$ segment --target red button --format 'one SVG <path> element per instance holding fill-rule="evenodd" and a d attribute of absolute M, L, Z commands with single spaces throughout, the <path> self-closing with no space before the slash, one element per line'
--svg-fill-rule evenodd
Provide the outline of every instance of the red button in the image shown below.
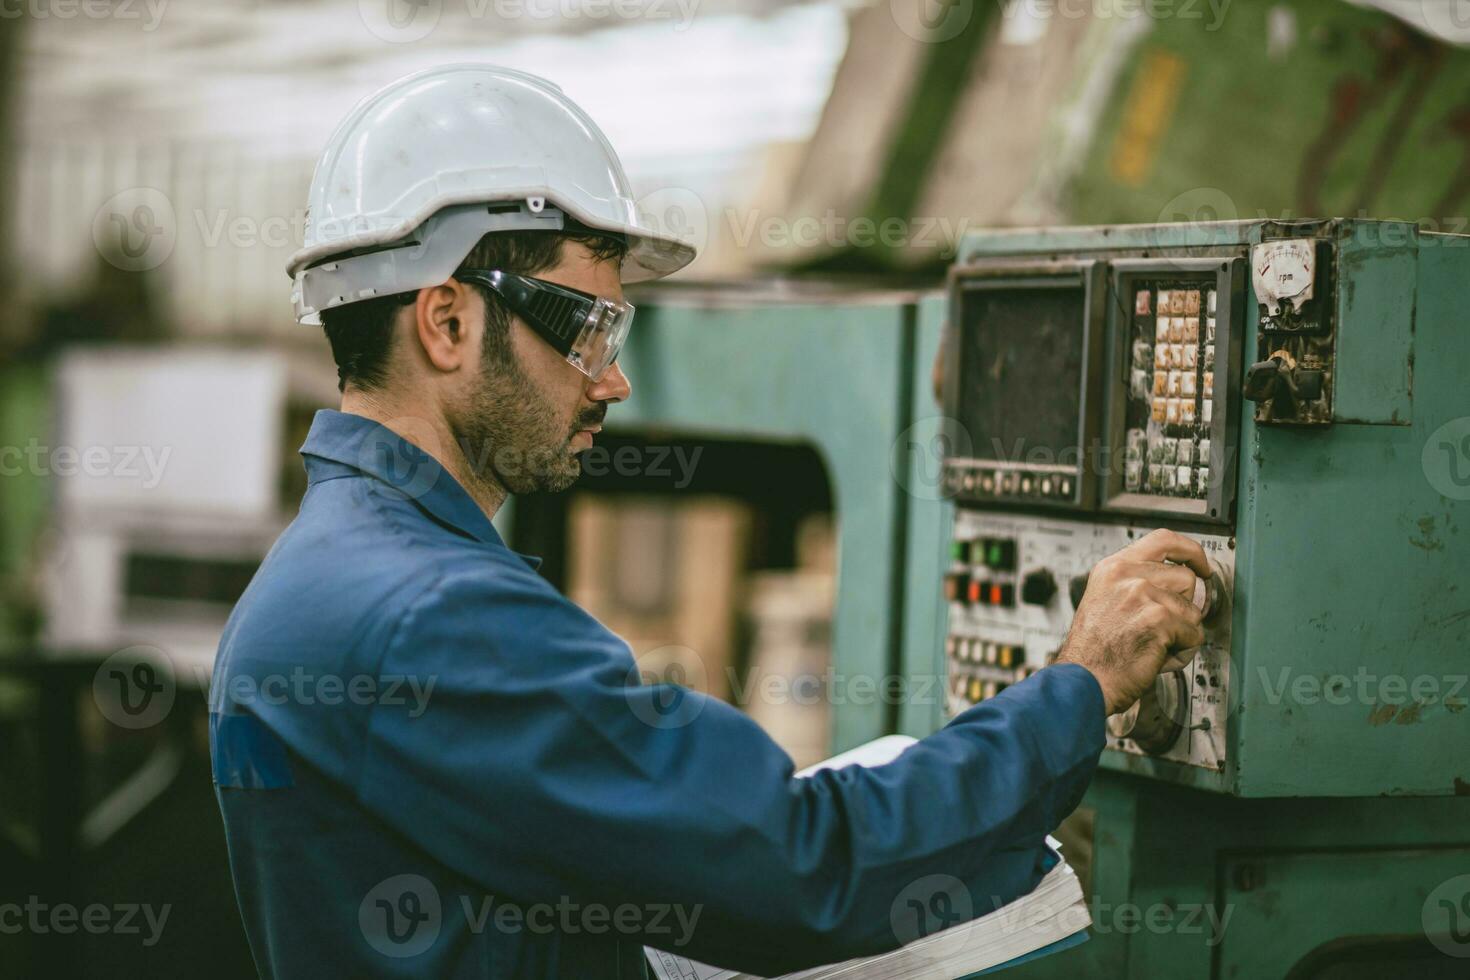
<path fill-rule="evenodd" d="M 1000 605 L 1002 593 L 1000 584 L 991 584 L 990 589 L 988 603 L 992 605 Z"/>
<path fill-rule="evenodd" d="M 981 583 L 977 581 L 972 581 L 969 586 L 968 595 L 970 603 L 978 603 L 982 601 L 981 587 Z"/>

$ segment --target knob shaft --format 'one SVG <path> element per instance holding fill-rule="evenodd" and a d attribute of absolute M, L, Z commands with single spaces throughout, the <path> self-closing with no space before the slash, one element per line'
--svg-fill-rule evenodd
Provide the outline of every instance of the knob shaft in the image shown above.
<path fill-rule="evenodd" d="M 1069 596 L 1074 609 L 1079 607 L 1085 593 L 1088 582 L 1088 574 L 1084 574 L 1073 576 L 1069 582 Z"/>
<path fill-rule="evenodd" d="M 1206 626 L 1213 626 L 1229 619 L 1230 599 L 1233 585 L 1231 575 L 1219 561 L 1211 559 L 1212 575 L 1207 584 L 1207 604 L 1204 610 L 1204 622 Z"/>

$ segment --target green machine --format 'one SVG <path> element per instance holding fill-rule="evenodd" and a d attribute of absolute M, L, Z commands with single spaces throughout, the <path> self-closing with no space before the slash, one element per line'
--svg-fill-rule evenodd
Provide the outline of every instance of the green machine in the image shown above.
<path fill-rule="evenodd" d="M 1111 719 L 1100 771 L 1062 838 L 1090 893 L 1092 941 L 1011 972 L 1025 977 L 1353 977 L 1470 975 L 1470 597 L 1470 551 L 1459 537 L 1470 516 L 1470 340 L 1462 307 L 1470 274 L 1470 238 L 1421 231 L 1409 223 L 1350 221 L 1116 226 L 972 234 L 964 240 L 945 294 L 649 290 L 625 358 L 636 391 L 617 414 L 620 429 L 806 443 L 820 453 L 831 483 L 839 525 L 839 575 L 832 650 L 839 675 L 904 681 L 891 695 L 833 701 L 831 747 L 837 751 L 893 730 L 922 737 L 964 707 L 1043 667 L 1062 641 L 1092 563 L 1153 527 L 1170 526 L 1202 541 L 1217 571 L 1207 641 L 1184 671 L 1164 676 L 1136 711 Z M 929 378 L 937 356 L 945 369 L 945 405 L 936 405 Z"/>
<path fill-rule="evenodd" d="M 895 731 L 901 706 L 913 696 L 899 652 L 909 644 L 908 595 L 913 589 L 906 562 L 913 522 L 937 533 L 942 510 L 939 494 L 910 495 L 907 458 L 893 449 L 905 444 L 915 419 L 935 413 L 932 393 L 913 365 L 932 362 L 940 338 L 943 298 L 901 291 L 775 286 L 771 288 L 646 288 L 635 296 L 639 321 L 620 359 L 633 382 L 633 396 L 608 416 L 614 431 L 651 433 L 656 438 L 733 438 L 814 448 L 825 469 L 837 515 L 839 591 L 833 616 L 834 665 L 828 684 L 843 685 L 833 698 L 831 743 L 835 752 Z M 930 675 L 917 696 L 939 709 L 937 679 Z M 934 612 L 921 611 L 927 643 L 937 643 Z M 933 567 L 932 555 L 924 554 L 922 567 Z M 769 479 L 778 486 L 784 477 L 777 471 Z M 937 470 L 926 483 L 937 487 Z"/>
<path fill-rule="evenodd" d="M 954 510 L 910 522 L 906 671 L 946 676 L 947 707 L 905 704 L 898 727 L 916 735 L 1045 665 L 1061 643 L 1093 562 L 1155 526 L 1171 527 L 1199 539 L 1215 568 L 1205 643 L 1184 671 L 1163 675 L 1135 710 L 1111 718 L 1101 769 L 1067 836 L 1093 900 L 1093 941 L 1015 972 L 1018 977 L 1347 977 L 1470 976 L 1470 595 L 1470 376 L 1470 237 L 1423 232 L 1405 223 L 1344 220 L 1282 224 L 1267 221 L 1013 231 L 968 235 L 950 274 L 944 412 L 911 429 L 911 466 L 921 469 L 942 453 L 941 488 Z M 944 636 L 925 634 L 925 610 Z"/>

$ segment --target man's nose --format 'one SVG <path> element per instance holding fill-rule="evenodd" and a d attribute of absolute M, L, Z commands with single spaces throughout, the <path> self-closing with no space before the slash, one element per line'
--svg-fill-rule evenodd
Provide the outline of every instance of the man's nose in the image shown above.
<path fill-rule="evenodd" d="M 604 374 L 600 380 L 590 385 L 586 393 L 588 399 L 595 402 L 617 403 L 625 400 L 631 393 L 630 382 L 618 364 L 614 363 Z"/>

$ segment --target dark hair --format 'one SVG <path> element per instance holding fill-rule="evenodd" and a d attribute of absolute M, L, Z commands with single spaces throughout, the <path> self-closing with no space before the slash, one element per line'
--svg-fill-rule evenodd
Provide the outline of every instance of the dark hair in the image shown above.
<path fill-rule="evenodd" d="M 415 301 L 417 290 L 325 310 L 320 314 L 338 371 L 340 391 L 350 383 L 366 392 L 380 388 L 386 383 L 388 360 L 392 349 L 394 326 L 400 308 Z M 495 232 L 483 236 L 461 264 L 459 268 L 492 268 L 529 276 L 550 269 L 561 260 L 563 244 L 569 241 L 586 247 L 597 261 L 622 261 L 628 246 L 621 235 L 576 230 Z M 485 353 L 499 361 L 508 357 L 509 312 L 494 292 L 475 283 L 486 305 Z"/>

